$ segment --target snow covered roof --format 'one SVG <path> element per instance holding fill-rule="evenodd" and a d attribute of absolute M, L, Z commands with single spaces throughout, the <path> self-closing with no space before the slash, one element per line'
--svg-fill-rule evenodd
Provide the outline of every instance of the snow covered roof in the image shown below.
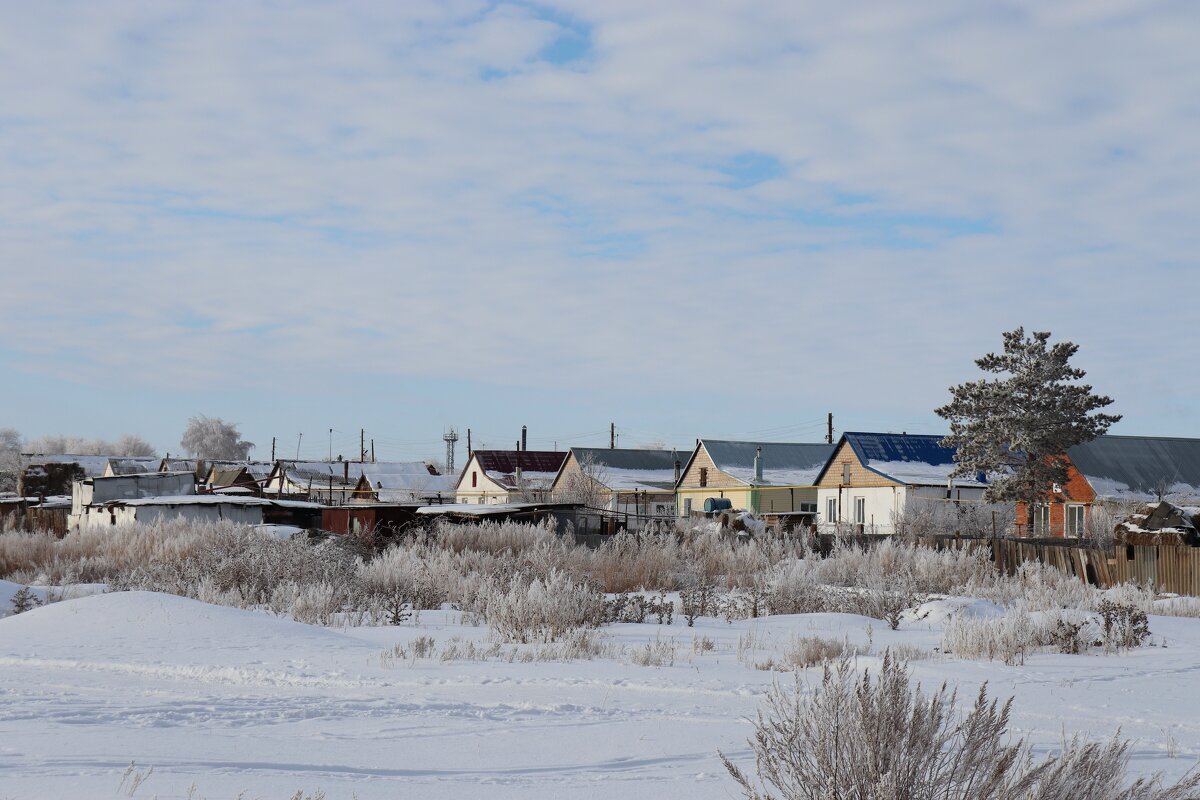
<path fill-rule="evenodd" d="M 311 483 L 314 489 L 327 488 L 331 485 L 340 489 L 353 487 L 361 477 L 364 464 L 357 462 L 280 462 L 285 476 L 292 483 L 303 486 Z"/>
<path fill-rule="evenodd" d="M 102 476 L 110 459 L 115 457 L 104 455 L 56 454 L 21 454 L 21 462 L 23 466 L 62 463 L 62 464 L 77 463 L 83 471 L 86 477 L 98 477 Z"/>
<path fill-rule="evenodd" d="M 508 514 L 541 509 L 553 508 L 556 504 L 536 503 L 468 504 L 467 503 L 424 506 L 417 508 L 415 513 L 419 515 L 453 515 L 476 516 L 482 517 Z M 572 504 L 558 504 L 569 508 Z"/>
<path fill-rule="evenodd" d="M 1106 435 L 1068 450 L 1068 455 L 1074 465 L 1086 478 L 1099 498 L 1138 501 L 1157 500 L 1161 487 L 1168 498 L 1190 504 L 1200 501 L 1200 439 L 1162 437 Z"/>
<path fill-rule="evenodd" d="M 157 472 L 162 459 L 155 457 L 130 457 L 128 458 L 112 458 L 108 459 L 105 472 L 115 475 L 127 475 Z"/>
<path fill-rule="evenodd" d="M 762 486 L 813 486 L 820 472 L 834 450 L 834 446 L 826 443 L 790 443 L 737 441 L 702 439 L 701 444 L 717 468 L 744 484 Z M 761 448 L 763 480 L 755 481 L 754 462 Z"/>
<path fill-rule="evenodd" d="M 946 486 L 950 480 L 950 474 L 957 466 L 954 459 L 955 451 L 941 446 L 942 436 L 936 435 L 847 432 L 842 437 L 849 444 L 864 467 L 905 485 L 926 486 Z M 986 480 L 980 475 L 974 478 L 958 477 L 953 479 L 955 486 L 986 486 Z"/>
<path fill-rule="evenodd" d="M 108 506 L 148 506 L 211 505 L 218 504 L 248 506 L 266 506 L 273 505 L 272 501 L 261 498 L 213 494 L 209 495 L 175 495 L 113 500 L 102 504 Z"/>
<path fill-rule="evenodd" d="M 206 494 L 202 495 L 176 495 L 114 500 L 101 504 L 108 506 L 148 506 L 213 505 L 266 506 L 288 508 L 322 508 L 322 504 L 309 502 L 278 500 L 255 497 L 226 495 L 222 494 Z"/>
<path fill-rule="evenodd" d="M 567 452 L 549 451 L 527 451 L 475 450 L 472 455 L 489 478 L 505 488 L 517 488 L 516 473 L 519 468 L 524 486 L 534 488 L 549 488 L 560 470 L 567 456 Z"/>
<path fill-rule="evenodd" d="M 458 482 L 457 476 L 438 475 L 426 462 L 376 462 L 366 464 L 362 472 L 363 479 L 377 495 L 380 501 L 395 502 L 411 501 L 440 494 L 453 494 Z"/>
<path fill-rule="evenodd" d="M 249 477 L 256 481 L 263 481 L 269 477 L 274 467 L 274 462 L 248 461 L 206 461 L 205 465 L 208 471 L 208 477 L 220 477 L 227 480 L 235 479 L 240 471 L 244 470 Z M 229 485 L 227 484 L 214 484 L 218 485 Z"/>
<path fill-rule="evenodd" d="M 576 447 L 569 451 L 580 465 L 586 467 L 590 475 L 612 491 L 637 491 L 654 492 L 673 491 L 675 483 L 675 465 L 679 457 L 677 452 L 653 449 L 626 449 L 582 448 Z"/>

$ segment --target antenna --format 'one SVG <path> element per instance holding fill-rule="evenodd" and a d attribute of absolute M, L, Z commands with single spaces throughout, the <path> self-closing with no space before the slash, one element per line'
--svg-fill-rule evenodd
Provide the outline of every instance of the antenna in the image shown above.
<path fill-rule="evenodd" d="M 452 474 L 454 470 L 455 451 L 456 443 L 460 437 L 452 426 L 442 437 L 446 444 L 446 470 L 447 474 Z"/>

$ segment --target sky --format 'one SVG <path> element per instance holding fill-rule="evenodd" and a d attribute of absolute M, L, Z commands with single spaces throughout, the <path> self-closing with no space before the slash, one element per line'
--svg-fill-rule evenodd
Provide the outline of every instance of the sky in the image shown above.
<path fill-rule="evenodd" d="M 934 412 L 952 384 L 979 377 L 973 359 L 1000 348 L 1002 332 L 1020 325 L 1080 344 L 1076 362 L 1124 418 L 1113 433 L 1197 436 L 1200 209 L 1200 6 L 1192 2 L 706 2 L 156 2 L 0 3 L 0 422 L 27 435 L 141 436 L 174 453 L 187 418 L 200 413 L 236 422 L 264 459 L 275 436 L 280 455 L 357 457 L 361 429 L 383 459 L 440 458 L 445 428 L 472 429 L 473 446 L 510 447 L 528 424 L 531 448 L 605 445 L 614 422 L 622 445 L 691 447 L 697 437 L 819 441 L 830 411 L 837 430 L 944 431 Z"/>

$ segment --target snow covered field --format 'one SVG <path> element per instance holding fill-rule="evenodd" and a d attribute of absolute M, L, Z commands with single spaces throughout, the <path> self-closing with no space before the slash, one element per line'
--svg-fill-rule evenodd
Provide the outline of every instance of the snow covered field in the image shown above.
<path fill-rule="evenodd" d="M 702 618 L 690 629 L 679 615 L 671 626 L 626 623 L 602 628 L 606 653 L 591 660 L 523 663 L 509 655 L 536 651 L 540 645 L 501 645 L 486 661 L 463 658 L 468 642 L 492 648 L 486 628 L 464 624 L 457 611 L 421 612 L 419 622 L 390 627 L 331 629 L 159 593 L 123 592 L 79 597 L 0 619 L 0 798 L 136 797 L 281 798 L 323 790 L 329 798 L 731 798 L 738 792 L 718 761 L 718 749 L 746 764 L 752 718 L 765 687 L 790 675 L 753 668 L 782 651 L 793 636 L 831 635 L 871 649 L 859 662 L 872 665 L 885 647 L 903 644 L 931 651 L 940 645 L 942 622 L 934 615 L 891 631 L 881 621 L 847 614 L 813 614 L 734 621 Z M 1034 655 L 1022 667 L 938 656 L 912 662 L 914 677 L 926 684 L 950 681 L 969 702 L 982 680 L 995 696 L 1015 695 L 1014 733 L 1029 734 L 1041 752 L 1077 731 L 1098 739 L 1117 731 L 1135 740 L 1133 770 L 1179 776 L 1200 757 L 1200 619 L 1150 617 L 1155 645 L 1116 655 Z M 666 659 L 661 666 L 642 666 L 648 652 Z M 461 655 L 445 662 L 441 656 L 452 643 Z M 131 793 L 136 777 L 154 769 Z"/>

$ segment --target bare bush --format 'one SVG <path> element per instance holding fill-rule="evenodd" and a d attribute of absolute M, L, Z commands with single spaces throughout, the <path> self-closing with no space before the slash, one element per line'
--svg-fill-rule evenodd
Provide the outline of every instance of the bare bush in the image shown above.
<path fill-rule="evenodd" d="M 835 797 L 848 800 L 1062 800 L 1085 797 L 1094 800 L 1183 800 L 1194 797 L 1200 774 L 1191 775 L 1175 785 L 1164 788 L 1159 776 L 1127 783 L 1129 744 L 1117 739 L 1101 744 L 1070 740 L 1061 752 L 1035 764 L 1026 740 L 1009 741 L 1007 734 L 1012 701 L 990 702 L 982 686 L 971 709 L 960 717 L 956 695 L 945 686 L 928 694 L 911 683 L 907 669 L 887 654 L 876 678 L 866 671 L 859 674 L 846 659 L 825 668 L 821 682 L 810 694 L 798 680 L 792 690 L 773 687 L 757 720 L 750 744 L 755 756 L 755 776 L 749 775 L 722 754 L 726 768 L 749 800 L 824 800 Z"/>

